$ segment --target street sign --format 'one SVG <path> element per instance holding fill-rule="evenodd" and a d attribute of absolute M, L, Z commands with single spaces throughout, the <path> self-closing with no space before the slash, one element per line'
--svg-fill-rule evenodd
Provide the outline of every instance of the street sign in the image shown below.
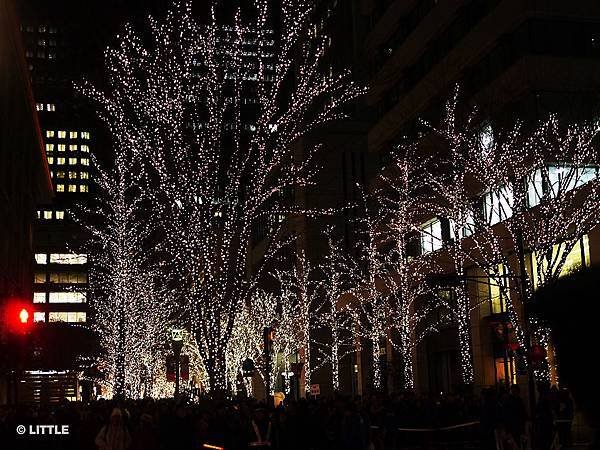
<path fill-rule="evenodd" d="M 320 395 L 320 384 L 311 384 L 310 389 L 310 394 L 315 397 L 319 395 Z"/>

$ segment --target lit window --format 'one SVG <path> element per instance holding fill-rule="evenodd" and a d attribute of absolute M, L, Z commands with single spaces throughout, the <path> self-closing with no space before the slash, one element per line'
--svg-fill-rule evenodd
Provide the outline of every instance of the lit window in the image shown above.
<path fill-rule="evenodd" d="M 55 59 L 56 57 L 56 53 L 53 51 L 49 51 L 48 54 L 48 59 Z"/>
<path fill-rule="evenodd" d="M 453 241 L 455 239 L 456 231 L 458 231 L 461 238 L 465 238 L 470 236 L 474 233 L 476 228 L 473 210 L 470 209 L 465 212 L 464 223 L 462 229 L 458 230 L 455 220 L 449 219 L 449 225 L 450 237 Z"/>
<path fill-rule="evenodd" d="M 86 185 L 79 185 L 79 192 L 83 193 L 87 193 L 88 191 L 88 186 Z"/>
<path fill-rule="evenodd" d="M 82 131 L 81 134 L 81 138 L 84 139 L 89 140 L 90 138 L 90 133 L 86 131 Z"/>
<path fill-rule="evenodd" d="M 70 131 L 69 134 L 70 139 L 77 139 L 78 135 L 77 131 Z"/>
<path fill-rule="evenodd" d="M 46 282 L 46 273 L 44 272 L 36 272 L 34 276 L 34 283 L 40 284 Z"/>
<path fill-rule="evenodd" d="M 87 172 L 80 172 L 80 179 L 84 180 L 85 179 L 89 179 L 89 173 Z"/>
<path fill-rule="evenodd" d="M 54 157 L 50 156 L 47 157 L 48 164 L 53 164 L 54 162 Z"/>
<path fill-rule="evenodd" d="M 68 323 L 85 322 L 86 320 L 86 312 L 49 312 L 49 322 L 70 322 Z"/>
<path fill-rule="evenodd" d="M 89 158 L 81 158 L 80 161 L 81 164 L 85 166 L 89 166 Z"/>
<path fill-rule="evenodd" d="M 46 40 L 44 39 L 39 39 L 37 45 L 38 43 L 38 47 L 39 46 L 45 47 L 46 45 Z"/>
<path fill-rule="evenodd" d="M 75 171 L 69 171 L 68 174 L 69 179 L 76 179 L 77 177 L 77 172 Z"/>
<path fill-rule="evenodd" d="M 34 312 L 33 322 L 45 322 L 45 313 L 43 312 Z"/>
<path fill-rule="evenodd" d="M 490 192 L 484 195 L 484 214 L 487 221 L 490 225 L 494 225 L 511 217 L 512 213 L 513 197 L 511 189 L 507 187 L 502 187 L 494 191 Z"/>
<path fill-rule="evenodd" d="M 64 192 L 64 184 L 57 184 L 56 189 L 57 192 Z"/>
<path fill-rule="evenodd" d="M 64 152 L 66 149 L 66 145 L 64 144 L 58 144 L 58 151 L 60 152 Z"/>
<path fill-rule="evenodd" d="M 36 111 L 43 111 L 44 109 L 44 104 L 42 103 L 36 103 Z"/>
<path fill-rule="evenodd" d="M 38 29 L 38 32 L 41 33 L 45 33 L 46 31 L 46 26 L 44 25 L 40 25 Z"/>
<path fill-rule="evenodd" d="M 78 150 L 78 146 L 75 144 L 70 144 L 69 146 L 69 150 L 72 151 L 76 151 Z"/>
<path fill-rule="evenodd" d="M 511 385 L 517 383 L 517 374 L 514 357 L 511 357 L 506 360 L 502 357 L 503 358 L 495 358 L 495 368 L 496 382 L 499 384 L 504 384 L 506 381 L 506 366 L 508 366 L 510 383 Z"/>
<path fill-rule="evenodd" d="M 56 161 L 57 165 L 64 165 L 66 160 L 64 157 L 58 157 Z"/>
<path fill-rule="evenodd" d="M 49 220 L 52 219 L 52 211 L 44 211 L 44 212 L 43 216 L 45 220 Z"/>
<path fill-rule="evenodd" d="M 35 255 L 35 259 L 37 264 L 47 264 L 47 254 L 44 254 L 38 253 L 36 254 Z"/>
<path fill-rule="evenodd" d="M 550 166 L 547 168 L 548 172 L 548 177 L 550 185 L 550 195 L 553 197 L 580 186 L 592 180 L 597 176 L 598 168 L 591 166 L 582 167 L 565 165 L 561 166 Z"/>
<path fill-rule="evenodd" d="M 77 158 L 69 158 L 69 165 L 76 165 L 77 163 Z"/>
<path fill-rule="evenodd" d="M 43 292 L 34 292 L 33 303 L 45 303 L 46 301 L 46 294 Z"/>
<path fill-rule="evenodd" d="M 77 192 L 77 186 L 75 185 L 69 184 L 68 187 L 68 192 Z"/>
<path fill-rule="evenodd" d="M 87 145 L 81 145 L 80 149 L 81 151 L 82 152 L 89 153 L 89 146 Z"/>
<path fill-rule="evenodd" d="M 40 219 L 41 217 L 41 211 L 39 210 L 37 210 L 36 213 L 37 218 Z"/>
<path fill-rule="evenodd" d="M 584 267 L 590 267 L 590 259 L 589 236 L 585 235 L 575 243 L 566 257 L 558 277 L 562 277 L 577 271 Z M 562 260 L 566 249 L 564 244 L 554 244 L 552 251 L 552 255 L 548 254 L 542 261 L 538 261 L 535 253 L 531 254 L 530 260 L 533 285 L 535 290 L 541 283 L 539 277 L 549 272 L 554 272 L 557 267 L 557 261 Z M 551 266 L 549 269 L 549 263 Z"/>
<path fill-rule="evenodd" d="M 84 294 L 80 292 L 49 292 L 49 303 L 85 303 L 86 299 Z"/>
<path fill-rule="evenodd" d="M 46 110 L 49 112 L 54 112 L 55 110 L 55 104 L 47 104 L 46 106 Z"/>
<path fill-rule="evenodd" d="M 64 213 L 65 215 L 64 211 L 56 211 L 56 219 L 59 220 L 63 220 L 64 218 Z"/>
<path fill-rule="evenodd" d="M 59 131 L 58 132 L 58 138 L 62 139 L 66 138 L 66 131 L 61 131 L 63 130 Z"/>
<path fill-rule="evenodd" d="M 73 254 L 69 253 L 65 254 L 56 254 L 54 253 L 50 255 L 50 263 L 57 264 L 65 264 L 69 265 L 86 264 L 87 262 L 87 254 Z"/>
<path fill-rule="evenodd" d="M 70 276 L 70 282 L 73 283 L 82 283 L 84 284 L 88 282 L 88 277 L 86 273 L 71 273 Z"/>
<path fill-rule="evenodd" d="M 60 179 L 64 179 L 65 177 L 65 172 L 61 170 L 60 170 L 56 172 L 56 178 Z"/>
<path fill-rule="evenodd" d="M 51 152 L 54 151 L 54 144 L 46 144 L 46 150 L 47 152 Z"/>
<path fill-rule="evenodd" d="M 46 137 L 49 138 L 54 138 L 55 134 L 56 133 L 52 130 L 47 130 L 46 133 Z"/>
<path fill-rule="evenodd" d="M 497 267 L 497 272 L 489 275 L 489 296 L 491 307 L 491 312 L 494 314 L 502 313 L 506 311 L 506 307 L 507 301 L 510 297 L 509 286 L 507 275 L 507 271 L 503 264 L 499 264 Z"/>
<path fill-rule="evenodd" d="M 442 233 L 441 220 L 435 219 L 421 226 L 421 250 L 423 254 L 438 250 L 442 248 L 443 241 L 442 240 Z"/>

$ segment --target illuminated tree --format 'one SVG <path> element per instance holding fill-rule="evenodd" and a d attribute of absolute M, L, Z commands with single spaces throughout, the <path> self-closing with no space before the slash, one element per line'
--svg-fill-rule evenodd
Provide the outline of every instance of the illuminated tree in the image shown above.
<path fill-rule="evenodd" d="M 251 297 L 264 266 L 280 244 L 283 216 L 305 212 L 291 206 L 292 190 L 312 184 L 315 171 L 313 158 L 319 147 L 304 149 L 300 158 L 296 143 L 306 132 L 342 116 L 341 108 L 364 91 L 352 82 L 349 71 L 322 73 L 322 58 L 328 47 L 328 36 L 314 34 L 310 22 L 312 8 L 302 1 L 282 0 L 278 27 L 271 26 L 273 16 L 266 0 L 251 0 L 252 15 L 238 10 L 230 24 L 219 23 L 214 1 L 204 24 L 193 16 L 191 0 L 176 1 L 164 20 L 150 19 L 149 33 L 138 33 L 130 26 L 119 36 L 119 46 L 106 52 L 109 87 L 105 92 L 86 86 L 87 93 L 100 102 L 115 142 L 130 149 L 130 161 L 143 175 L 147 195 L 151 196 L 154 209 L 153 219 L 160 223 L 162 240 L 158 247 L 165 253 L 170 282 L 176 285 L 210 380 L 210 388 L 218 391 L 226 389 L 226 354 L 238 313 Z M 254 231 L 260 228 L 267 230 L 262 239 L 265 257 L 250 262 Z"/>
<path fill-rule="evenodd" d="M 304 251 L 300 249 L 295 252 L 295 259 L 292 269 L 284 270 L 278 269 L 273 272 L 279 283 L 281 291 L 281 297 L 291 320 L 288 332 L 293 336 L 292 340 L 296 348 L 290 348 L 300 354 L 304 372 L 304 388 L 306 392 L 310 392 L 311 379 L 313 370 L 311 359 L 313 352 L 313 347 L 323 345 L 313 339 L 317 317 L 316 313 L 319 303 L 319 296 L 322 291 L 322 287 L 316 273 L 317 269 L 313 267 L 306 257 Z"/>
<path fill-rule="evenodd" d="M 320 276 L 319 291 L 321 300 L 316 309 L 318 328 L 329 335 L 330 342 L 315 342 L 313 346 L 316 353 L 317 363 L 314 368 L 313 372 L 324 366 L 328 366 L 331 371 L 332 386 L 334 391 L 338 391 L 340 387 L 339 374 L 340 363 L 342 359 L 353 353 L 356 347 L 356 331 L 353 311 L 348 306 L 348 301 L 359 281 L 356 277 L 358 270 L 356 260 L 350 256 L 341 243 L 334 238 L 334 227 L 328 227 L 325 232 L 328 250 L 324 257 L 324 261 L 319 267 Z"/>
<path fill-rule="evenodd" d="M 159 284 L 160 274 L 152 259 L 148 237 L 152 229 L 144 219 L 143 200 L 135 175 L 127 163 L 128 153 L 116 147 L 113 167 L 105 170 L 97 165 L 95 183 L 98 189 L 98 202 L 86 207 L 81 207 L 76 213 L 76 218 L 90 232 L 89 251 L 89 274 L 90 292 L 89 299 L 93 328 L 99 335 L 102 354 L 98 364 L 106 377 L 102 381 L 109 393 L 115 396 L 138 397 L 145 394 L 148 380 L 155 378 L 164 364 L 165 350 L 168 346 L 168 326 L 174 315 L 167 290 Z"/>
<path fill-rule="evenodd" d="M 394 151 L 393 162 L 376 178 L 371 195 L 367 199 L 364 217 L 359 221 L 363 229 L 362 257 L 367 261 L 366 289 L 361 290 L 366 294 L 366 305 L 373 312 L 364 315 L 372 325 L 366 327 L 378 329 L 379 340 L 386 338 L 401 355 L 401 383 L 404 389 L 414 389 L 414 356 L 417 346 L 425 336 L 438 330 L 439 320 L 432 314 L 441 308 L 452 310 L 453 306 L 442 297 L 438 297 L 432 288 L 429 277 L 442 271 L 431 257 L 416 257 L 414 249 L 419 248 L 422 219 L 431 211 L 422 197 L 428 178 L 426 167 L 430 159 L 416 156 L 419 152 L 416 141 L 406 140 Z"/>

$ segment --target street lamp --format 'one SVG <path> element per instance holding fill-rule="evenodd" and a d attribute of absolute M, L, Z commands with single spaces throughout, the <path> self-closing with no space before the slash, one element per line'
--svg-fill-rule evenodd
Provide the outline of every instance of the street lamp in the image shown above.
<path fill-rule="evenodd" d="M 179 393 L 180 367 L 180 356 L 183 345 L 183 337 L 184 329 L 174 328 L 171 331 L 171 343 L 175 358 L 175 397 L 178 397 Z"/>

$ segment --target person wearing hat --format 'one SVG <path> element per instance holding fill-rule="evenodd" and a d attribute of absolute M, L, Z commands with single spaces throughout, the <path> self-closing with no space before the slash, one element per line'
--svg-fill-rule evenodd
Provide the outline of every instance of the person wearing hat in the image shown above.
<path fill-rule="evenodd" d="M 99 450 L 128 450 L 131 444 L 131 437 L 124 423 L 122 410 L 119 408 L 114 408 L 110 416 L 109 423 L 102 427 L 95 440 L 95 443 Z"/>

